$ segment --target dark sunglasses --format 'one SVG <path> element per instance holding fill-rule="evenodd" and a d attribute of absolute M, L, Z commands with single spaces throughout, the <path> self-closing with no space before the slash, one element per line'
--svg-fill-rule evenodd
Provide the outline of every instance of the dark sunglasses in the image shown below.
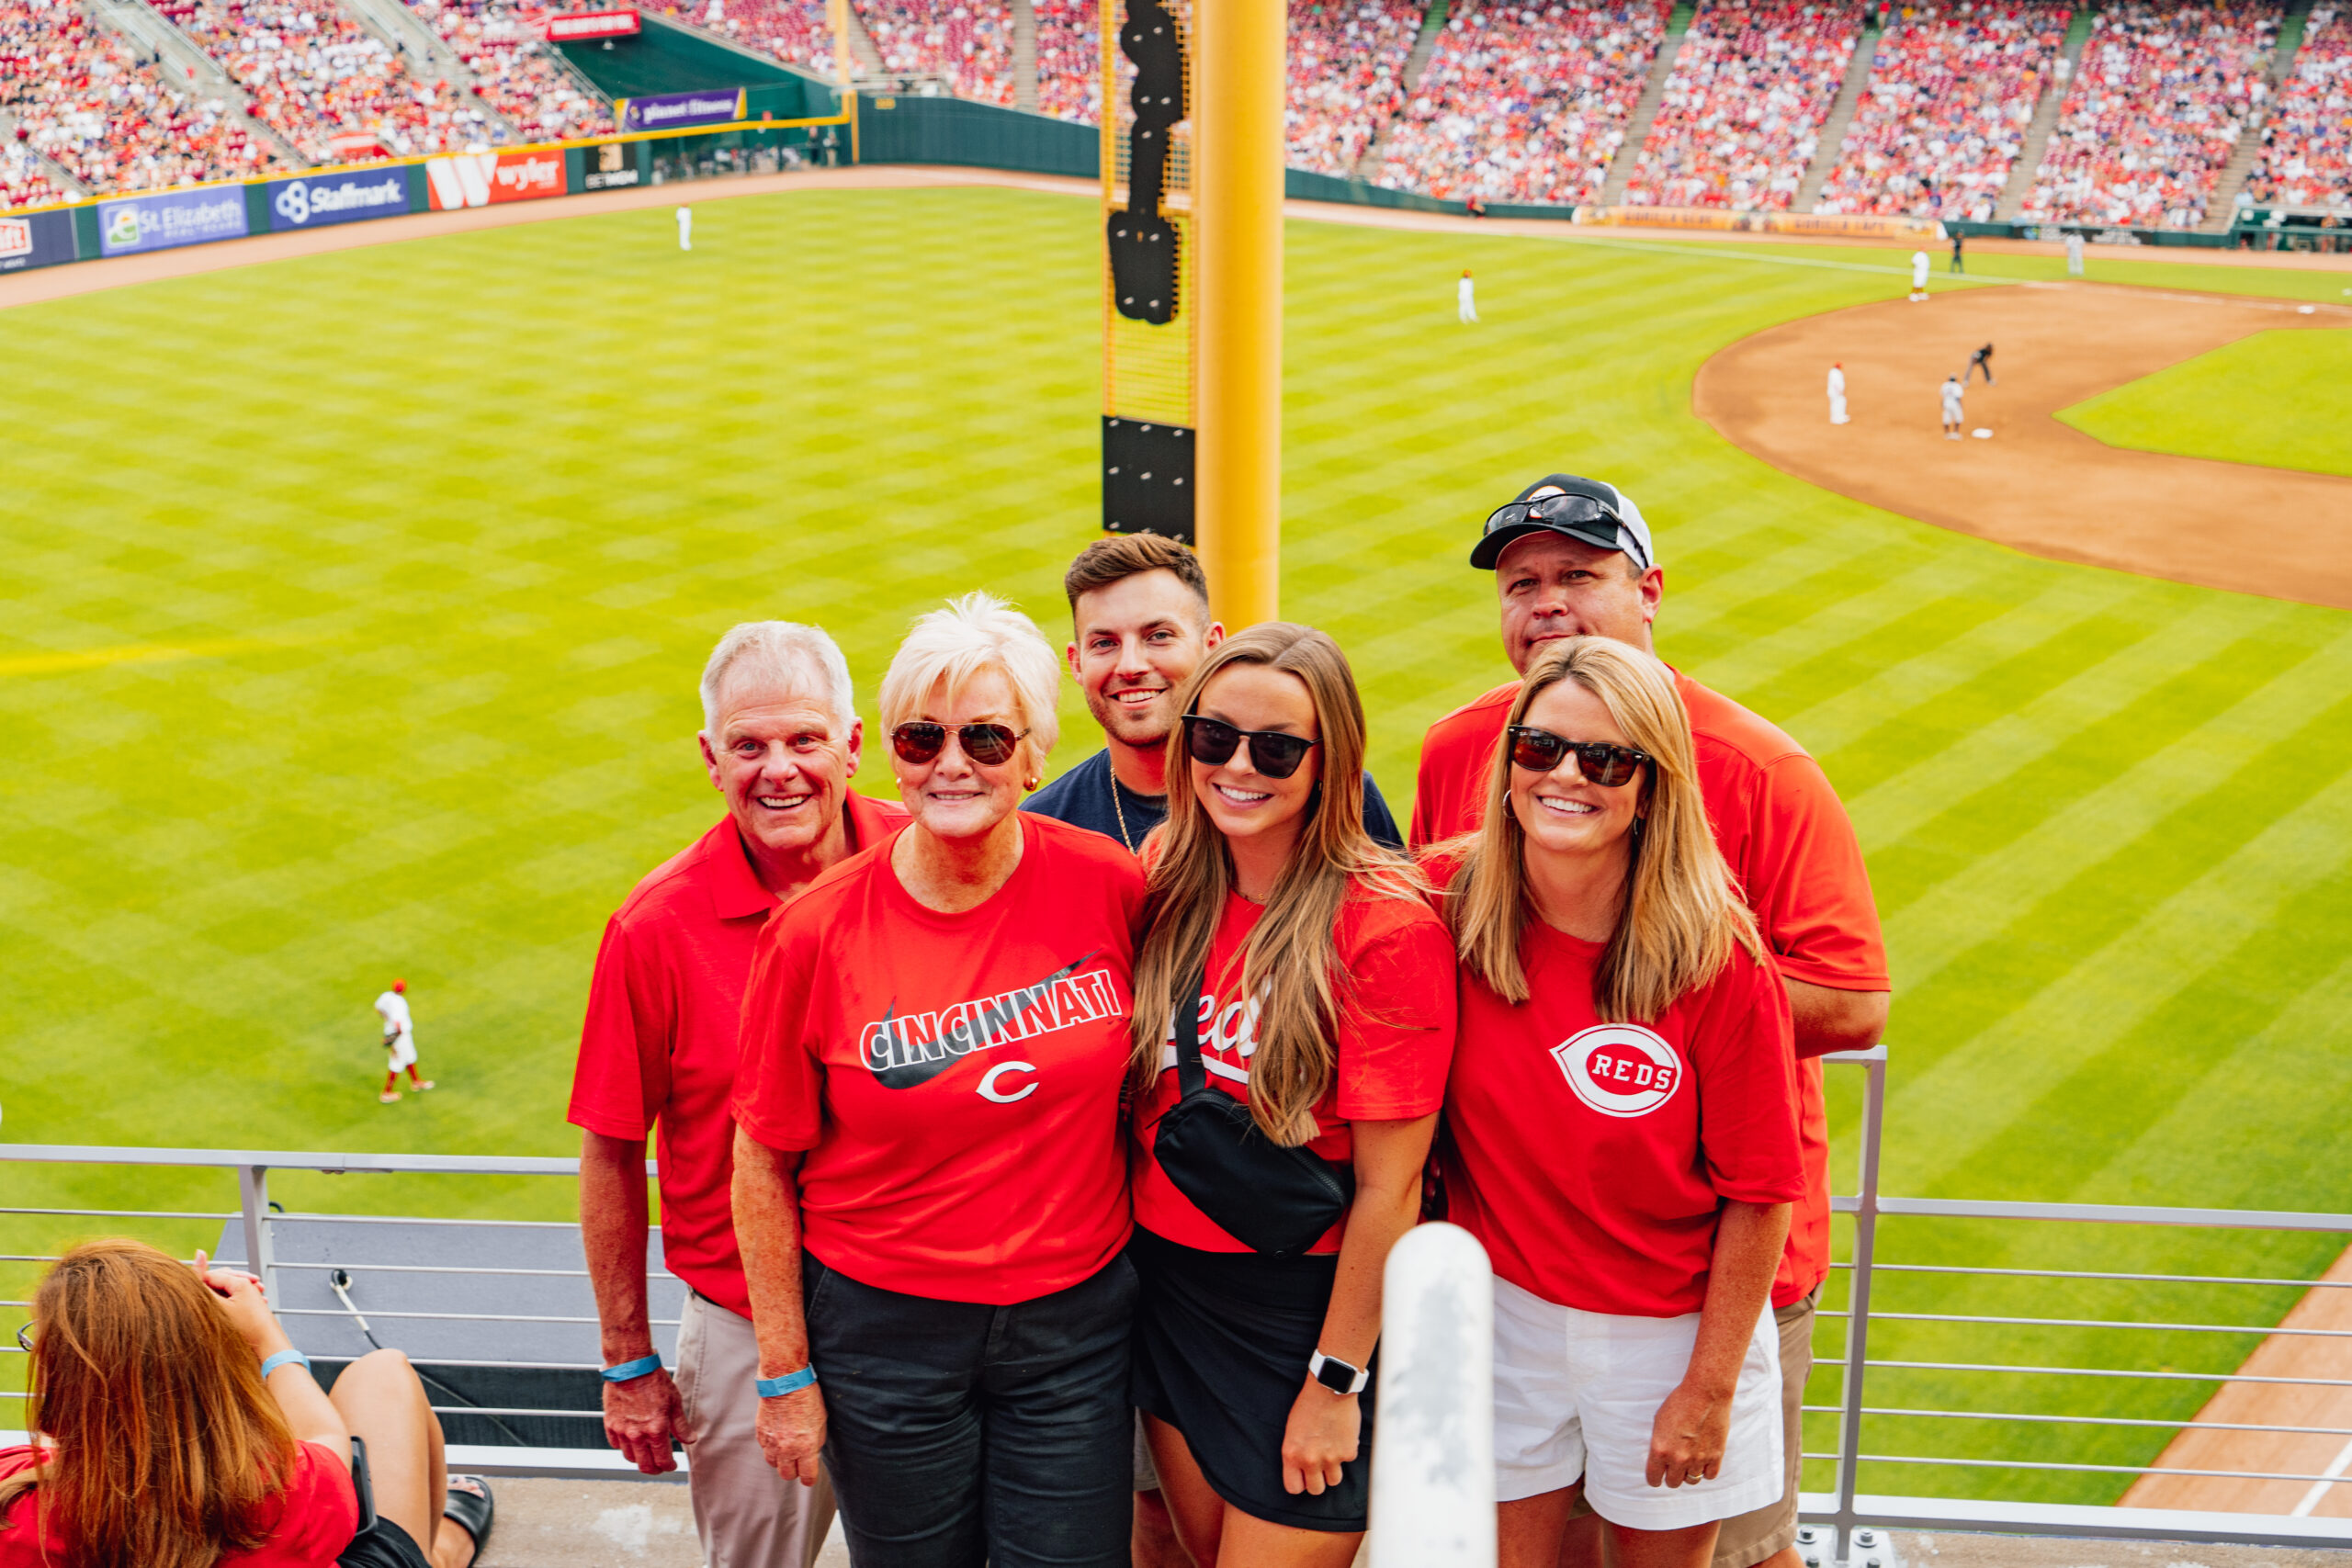
<path fill-rule="evenodd" d="M 1587 782 L 1606 787 L 1620 786 L 1633 780 L 1641 767 L 1654 761 L 1638 749 L 1602 742 L 1569 740 L 1540 728 L 1515 725 L 1509 729 L 1511 760 L 1516 766 L 1543 774 L 1555 771 L 1566 754 L 1575 753 L 1579 773 Z"/>
<path fill-rule="evenodd" d="M 29 1321 L 19 1325 L 15 1334 L 20 1348 L 28 1354 L 32 1353 L 34 1346 L 31 1331 L 31 1325 Z"/>
<path fill-rule="evenodd" d="M 974 723 L 953 728 L 966 755 L 976 763 L 987 766 L 1000 765 L 1013 757 L 1017 743 L 1031 732 L 1025 729 L 1016 733 L 1008 726 L 993 723 Z M 894 750 L 900 759 L 914 764 L 927 763 L 936 759 L 944 748 L 950 727 L 929 721 L 910 721 L 898 726 L 889 733 Z"/>
<path fill-rule="evenodd" d="M 1252 770 L 1264 776 L 1278 780 L 1292 777 L 1318 741 L 1279 731 L 1250 731 L 1193 712 L 1183 716 L 1190 758 L 1204 766 L 1217 766 L 1230 761 L 1244 740 L 1249 742 Z"/>

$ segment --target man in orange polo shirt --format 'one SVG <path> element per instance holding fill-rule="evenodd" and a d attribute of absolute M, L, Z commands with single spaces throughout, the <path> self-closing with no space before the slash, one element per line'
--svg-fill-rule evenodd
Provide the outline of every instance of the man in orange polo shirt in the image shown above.
<path fill-rule="evenodd" d="M 1788 1481 L 1779 1504 L 1724 1522 L 1712 1568 L 1801 1568 L 1794 1541 L 1802 1447 L 1799 1405 L 1809 1368 L 1815 1304 L 1829 1263 L 1827 1139 L 1819 1055 L 1871 1046 L 1884 1031 L 1891 982 L 1868 874 L 1849 820 L 1820 767 L 1797 743 L 1764 719 L 1678 671 L 1675 681 L 1690 719 L 1702 795 L 1721 849 L 1744 890 L 1791 999 L 1799 1070 L 1801 1142 L 1806 1181 L 1771 1298 L 1781 1327 Z M 1656 655 L 1651 630 L 1663 598 L 1663 573 L 1639 508 L 1611 484 L 1554 473 L 1490 514 L 1470 564 L 1496 572 L 1505 654 L 1521 672 L 1544 643 L 1575 636 L 1604 636 Z M 1417 849 L 1479 827 L 1491 770 L 1518 682 L 1497 687 L 1436 722 L 1423 744 L 1410 839 Z M 1597 1526 L 1573 1530 L 1563 1565 L 1600 1562 Z"/>
<path fill-rule="evenodd" d="M 693 1506 L 706 1560 L 723 1568 L 807 1568 L 820 1550 L 834 1512 L 831 1488 L 784 1481 L 766 1461 L 755 1438 L 757 1350 L 731 1209 L 733 1122 L 729 1111 L 740 1017 L 755 944 L 770 915 L 837 862 L 891 835 L 907 812 L 850 793 L 863 739 L 848 669 L 832 639 L 815 627 L 772 621 L 738 625 L 718 644 L 702 678 L 702 757 L 728 813 L 696 841 L 643 878 L 607 925 L 592 985 L 568 1120 L 582 1128 L 582 1230 L 601 1325 L 607 1438 L 647 1474 L 673 1471 L 672 1438 L 687 1447 Z M 665 1267 L 691 1288 L 681 1315 L 675 1382 L 655 1354 L 647 1303 L 648 1207 L 643 1163 L 648 1133 L 656 1133 Z"/>

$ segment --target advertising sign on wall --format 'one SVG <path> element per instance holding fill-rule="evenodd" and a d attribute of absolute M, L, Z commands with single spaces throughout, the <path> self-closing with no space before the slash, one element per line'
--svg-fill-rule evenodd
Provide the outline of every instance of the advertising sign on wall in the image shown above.
<path fill-rule="evenodd" d="M 426 160 L 430 209 L 447 210 L 558 196 L 565 193 L 564 156 L 560 147 L 525 152 L 454 154 Z"/>
<path fill-rule="evenodd" d="M 152 193 L 97 204 L 101 255 L 110 257 L 243 236 L 249 233 L 243 187 L 232 186 Z"/>
<path fill-rule="evenodd" d="M 266 186 L 271 230 L 278 231 L 400 215 L 409 211 L 406 169 L 394 167 L 345 174 L 272 181 Z"/>
<path fill-rule="evenodd" d="M 743 119 L 746 94 L 741 88 L 644 96 L 618 101 L 623 130 L 650 130 L 727 123 Z"/>
<path fill-rule="evenodd" d="M 577 41 L 614 37 L 637 35 L 640 30 L 639 14 L 634 8 L 604 10 L 549 17 L 546 24 L 545 37 L 550 42 Z"/>
<path fill-rule="evenodd" d="M 604 142 L 585 148 L 585 166 L 582 184 L 584 189 L 591 190 L 632 186 L 639 184 L 639 173 L 631 143 Z"/>
<path fill-rule="evenodd" d="M 51 211 L 0 219 L 0 274 L 78 260 L 71 212 Z"/>

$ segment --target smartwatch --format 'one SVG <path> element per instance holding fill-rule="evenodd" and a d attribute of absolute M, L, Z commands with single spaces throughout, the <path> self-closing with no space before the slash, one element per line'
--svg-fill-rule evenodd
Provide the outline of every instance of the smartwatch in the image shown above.
<path fill-rule="evenodd" d="M 1311 1378 L 1337 1395 L 1347 1396 L 1358 1394 L 1367 1386 L 1370 1375 L 1368 1371 L 1324 1354 L 1317 1348 L 1310 1358 L 1308 1369 Z"/>

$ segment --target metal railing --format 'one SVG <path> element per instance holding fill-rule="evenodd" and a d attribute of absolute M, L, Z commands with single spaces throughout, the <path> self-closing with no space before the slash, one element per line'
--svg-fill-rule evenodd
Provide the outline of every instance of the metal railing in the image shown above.
<path fill-rule="evenodd" d="M 2352 1398 L 2339 1426 L 2219 1420 L 2073 1407 L 2039 1410 L 1872 1396 L 1872 1390 L 1919 1374 L 2064 1389 L 2039 1380 L 2087 1380 L 2089 1387 L 2260 1384 L 2352 1390 L 2352 1378 L 2245 1373 L 2239 1364 L 2206 1371 L 2167 1366 L 2052 1364 L 2014 1355 L 1885 1354 L 1887 1337 L 1939 1331 L 2009 1336 L 2172 1334 L 2245 1338 L 2352 1339 L 2352 1330 L 2245 1321 L 2266 1314 L 2242 1313 L 2208 1323 L 2170 1312 L 2155 1317 L 2030 1312 L 1889 1310 L 1873 1300 L 1883 1289 L 1937 1279 L 1976 1286 L 2008 1280 L 2032 1286 L 2211 1287 L 2290 1291 L 2352 1289 L 2352 1280 L 2290 1277 L 2257 1269 L 2222 1272 L 2030 1266 L 2006 1261 L 1886 1261 L 1887 1223 L 1995 1222 L 2012 1238 L 2041 1225 L 2195 1227 L 2238 1233 L 2352 1234 L 2352 1214 L 2151 1206 L 1905 1198 L 1880 1192 L 1887 1055 L 1883 1047 L 1823 1059 L 1863 1073 L 1856 1191 L 1832 1199 L 1832 1212 L 1851 1220 L 1850 1247 L 1833 1273 L 1847 1283 L 1843 1305 L 1825 1304 L 1818 1316 L 1843 1328 L 1843 1346 L 1816 1359 L 1815 1370 L 1837 1383 L 1835 1403 L 1804 1405 L 1809 1416 L 1837 1417 L 1835 1447 L 1803 1458 L 1834 1467 L 1832 1490 L 1802 1494 L 1802 1517 L 1835 1533 L 1813 1553 L 1830 1563 L 1860 1529 L 1989 1531 L 2234 1543 L 2352 1548 L 2352 1522 L 2313 1513 L 2333 1487 L 2352 1488 Z M 0 1161 L 204 1168 L 236 1173 L 239 1206 L 223 1211 L 0 1207 L 0 1215 L 233 1223 L 277 1302 L 278 1279 L 336 1266 L 280 1258 L 279 1228 L 319 1224 L 418 1224 L 407 1216 L 273 1212 L 270 1172 L 577 1177 L 574 1159 L 0 1145 Z M 2235 1432 L 2336 1438 L 2341 1450 L 2333 1464 L 2310 1471 L 2101 1462 L 2033 1455 L 1899 1451 L 1902 1444 L 1869 1440 L 1875 1425 L 1917 1421 L 2036 1431 L 2084 1427 L 2130 1432 Z M 2023 1501 L 1996 1496 L 1921 1496 L 1861 1490 L 1865 1467 L 1962 1476 L 1988 1471 L 2041 1476 L 2155 1475 L 2306 1485 L 2300 1506 L 2274 1514 Z M 503 1473 L 621 1476 L 637 1473 L 608 1450 L 465 1449 L 464 1462 Z M 584 1279 L 584 1269 L 401 1262 L 344 1265 L 353 1272 Z M 594 1318 L 559 1314 L 390 1312 L 368 1309 L 384 1319 L 585 1325 Z M 435 1405 L 443 1415 L 593 1417 L 594 1411 Z M 434 1356 L 432 1364 L 588 1372 L 594 1361 L 455 1361 Z M 469 1218 L 432 1224 L 565 1229 L 564 1223 Z M 45 1253 L 0 1253 L 0 1263 L 40 1263 Z M 11 1336 L 0 1331 L 0 1353 L 17 1353 Z M 298 1315 L 343 1316 L 326 1309 L 290 1309 Z"/>

